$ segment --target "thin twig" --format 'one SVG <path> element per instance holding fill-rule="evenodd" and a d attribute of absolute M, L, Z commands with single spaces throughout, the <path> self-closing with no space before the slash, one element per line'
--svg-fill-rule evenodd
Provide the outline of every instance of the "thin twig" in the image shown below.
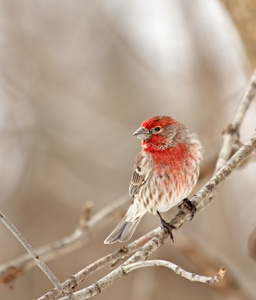
<path fill-rule="evenodd" d="M 248 109 L 251 102 L 255 96 L 256 92 L 256 68 L 251 77 L 243 96 L 238 106 L 231 122 L 228 126 L 223 135 L 223 142 L 216 165 L 216 171 L 219 170 L 230 157 L 232 152 L 232 147 L 236 142 L 239 138 L 239 130 L 245 115 Z"/>
<path fill-rule="evenodd" d="M 37 253 L 24 237 L 21 234 L 17 229 L 8 219 L 2 212 L 0 212 L 0 216 L 1 220 L 5 225 L 20 242 L 28 252 L 34 260 L 37 265 L 45 274 L 53 284 L 59 292 L 60 293 L 64 295 L 64 292 L 59 281 L 47 266 L 39 257 Z"/>
<path fill-rule="evenodd" d="M 171 262 L 164 260 L 150 260 L 146 261 L 138 262 L 131 264 L 127 266 L 123 266 L 122 269 L 126 276 L 127 275 L 132 271 L 141 268 L 147 267 L 160 266 L 168 268 L 172 270 L 177 274 L 185 278 L 190 281 L 195 282 L 199 282 L 208 284 L 212 284 L 217 282 L 223 279 L 225 275 L 226 271 L 226 267 L 222 267 L 215 276 L 208 277 L 189 272 L 183 269 L 177 265 Z"/>

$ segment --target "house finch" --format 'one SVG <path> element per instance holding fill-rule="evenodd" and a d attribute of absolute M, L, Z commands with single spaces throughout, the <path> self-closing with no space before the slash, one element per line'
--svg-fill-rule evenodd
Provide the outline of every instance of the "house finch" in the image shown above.
<path fill-rule="evenodd" d="M 142 140 L 141 144 L 142 150 L 138 155 L 135 161 L 133 173 L 129 189 L 129 192 L 133 200 L 126 214 L 117 226 L 104 242 L 106 245 L 118 241 L 123 242 L 130 239 L 142 217 L 147 212 L 159 215 L 163 227 L 168 230 L 172 239 L 172 226 L 161 218 L 160 212 L 167 211 L 187 197 L 196 184 L 199 174 L 199 165 L 202 158 L 202 146 L 195 134 L 190 134 L 187 127 L 173 118 L 168 116 L 155 116 L 144 121 L 139 129 L 134 132 L 135 136 Z M 186 199 L 188 204 L 190 202 Z"/>

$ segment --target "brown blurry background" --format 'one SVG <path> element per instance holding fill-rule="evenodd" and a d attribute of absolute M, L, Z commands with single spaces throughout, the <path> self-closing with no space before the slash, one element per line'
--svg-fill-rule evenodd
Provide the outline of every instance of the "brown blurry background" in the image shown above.
<path fill-rule="evenodd" d="M 36 1 L 22 0 L 18 1 L 0 0 L 0 166 L 1 209 L 35 248 L 70 234 L 78 223 L 80 211 L 86 201 L 93 200 L 95 212 L 127 193 L 134 160 L 140 149 L 140 143 L 131 135 L 144 119 L 159 114 L 171 115 L 189 126 L 190 130 L 197 132 L 205 149 L 205 165 L 215 157 L 222 141 L 221 132 L 231 119 L 256 61 L 255 18 L 256 2 L 247 0 L 225 1 L 227 7 L 217 0 L 169 0 L 154 1 L 138 0 L 126 1 L 116 0 L 60 1 L 52 0 Z M 183 234 L 217 263 L 217 267 L 225 265 L 238 286 L 239 294 L 226 294 L 224 299 L 256 299 L 256 262 L 249 257 L 247 245 L 249 237 L 256 223 L 256 206 L 255 163 L 233 174 L 227 181 L 212 204 L 194 218 L 193 222 L 185 224 L 175 235 Z M 159 268 L 135 271 L 103 292 L 97 299 L 147 300 L 152 299 L 223 299 L 222 292 L 202 284 L 189 282 L 167 270 Z M 121 245 L 104 246 L 103 241 L 117 223 L 116 219 L 92 239 L 85 247 L 47 264 L 61 282 L 90 263 L 116 249 Z M 36 299 L 53 287 L 40 269 L 36 268 L 15 281 L 13 289 L 0 285 L 0 299 Z M 1 249 L 0 254 L 0 263 L 4 263 L 26 252 L 5 227 L 0 224 Z M 168 242 L 153 257 L 169 260 L 193 272 L 199 272 L 193 263 Z M 256 126 L 255 107 L 253 103 L 242 127 L 242 142 L 248 138 Z M 158 218 L 147 215 L 136 231 L 135 238 L 159 225 Z M 98 279 L 110 270 L 106 268 L 88 279 L 85 286 Z"/>

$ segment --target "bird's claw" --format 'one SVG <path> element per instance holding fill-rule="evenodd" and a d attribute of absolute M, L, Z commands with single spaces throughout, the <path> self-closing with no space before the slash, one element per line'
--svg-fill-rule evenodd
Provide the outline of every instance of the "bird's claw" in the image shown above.
<path fill-rule="evenodd" d="M 184 208 L 185 206 L 189 211 L 190 209 L 191 215 L 190 222 L 194 217 L 194 216 L 197 211 L 197 209 L 193 202 L 192 202 L 187 198 L 185 198 L 179 206 L 178 204 L 178 209 L 180 210 Z"/>
<path fill-rule="evenodd" d="M 174 240 L 172 232 L 175 228 L 176 231 L 177 228 L 173 225 L 172 224 L 165 221 L 162 217 L 158 211 L 157 212 L 158 216 L 159 216 L 162 228 L 163 228 L 169 233 L 171 241 L 172 241 L 173 244 L 174 242 Z"/>
<path fill-rule="evenodd" d="M 174 242 L 174 240 L 172 232 L 175 228 L 176 231 L 177 228 L 173 225 L 169 223 L 165 222 L 163 224 L 162 222 L 162 227 L 169 233 L 171 241 L 172 241 L 173 244 Z"/>

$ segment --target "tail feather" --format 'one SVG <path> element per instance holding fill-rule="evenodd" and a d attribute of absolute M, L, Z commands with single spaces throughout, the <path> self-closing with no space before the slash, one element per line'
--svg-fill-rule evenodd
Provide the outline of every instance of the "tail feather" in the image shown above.
<path fill-rule="evenodd" d="M 132 222 L 128 222 L 126 221 L 126 217 L 124 217 L 112 232 L 106 239 L 104 242 L 105 244 L 109 244 L 113 243 L 117 241 L 124 242 L 130 239 L 134 232 L 141 219 L 141 217 L 139 217 L 134 221 Z"/>

